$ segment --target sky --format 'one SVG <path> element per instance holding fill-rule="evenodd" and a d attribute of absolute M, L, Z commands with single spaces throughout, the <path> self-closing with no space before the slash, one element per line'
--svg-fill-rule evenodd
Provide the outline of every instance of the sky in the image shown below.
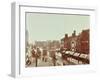
<path fill-rule="evenodd" d="M 27 40 L 32 41 L 38 40 L 37 41 L 52 40 L 59 40 L 63 38 L 66 33 L 67 33 L 70 37 L 75 29 L 76 31 L 77 36 L 83 29 L 86 30 L 84 29 L 89 29 L 90 25 L 90 16 L 88 15 L 79 15 L 65 14 L 67 15 L 59 14 L 55 14 L 39 13 L 26 13 L 26 28 L 28 32 L 28 37 L 29 39 Z"/>

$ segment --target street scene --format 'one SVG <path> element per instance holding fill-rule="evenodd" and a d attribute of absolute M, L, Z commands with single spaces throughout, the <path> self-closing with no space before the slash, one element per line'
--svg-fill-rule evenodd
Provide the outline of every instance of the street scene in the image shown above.
<path fill-rule="evenodd" d="M 89 16 L 67 15 L 61 15 L 49 14 L 31 13 L 27 13 L 26 18 L 27 16 L 26 24 L 27 22 L 27 28 L 25 34 L 26 41 L 25 44 L 25 67 L 41 67 L 58 66 L 76 65 L 83 65 L 90 64 L 90 59 L 89 42 L 90 44 L 89 38 L 90 34 L 89 23 Z M 77 27 L 75 26 L 78 25 Z"/>

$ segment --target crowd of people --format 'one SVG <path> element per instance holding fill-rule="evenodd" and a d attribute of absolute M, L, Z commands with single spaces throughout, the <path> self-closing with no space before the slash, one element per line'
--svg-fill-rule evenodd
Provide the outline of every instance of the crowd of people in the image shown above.
<path fill-rule="evenodd" d="M 47 62 L 52 63 L 53 66 L 59 65 L 57 66 L 62 65 L 63 65 L 62 59 L 62 55 L 60 51 L 54 50 L 48 50 L 45 48 L 41 48 L 31 45 L 33 46 L 28 46 L 26 49 L 26 66 L 29 66 L 33 64 L 31 63 L 35 63 L 36 68 L 38 65 L 39 60 L 41 60 L 43 62 Z"/>

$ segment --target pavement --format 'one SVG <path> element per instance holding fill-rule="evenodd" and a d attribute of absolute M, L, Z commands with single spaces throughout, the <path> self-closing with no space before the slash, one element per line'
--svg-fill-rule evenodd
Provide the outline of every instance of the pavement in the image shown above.
<path fill-rule="evenodd" d="M 41 60 L 42 59 L 38 59 L 37 67 L 41 67 L 48 66 L 53 66 L 53 63 L 49 61 L 46 62 Z M 27 67 L 36 67 L 36 62 L 33 63 Z"/>

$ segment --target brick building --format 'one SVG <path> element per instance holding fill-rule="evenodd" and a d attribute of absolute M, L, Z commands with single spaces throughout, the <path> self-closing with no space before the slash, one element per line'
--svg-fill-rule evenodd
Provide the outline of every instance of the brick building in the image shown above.
<path fill-rule="evenodd" d="M 77 51 L 82 53 L 89 54 L 89 29 L 85 30 L 82 30 L 81 34 L 78 35 L 77 44 Z"/>
<path fill-rule="evenodd" d="M 73 31 L 72 35 L 70 36 L 67 35 L 69 34 L 65 34 L 65 37 L 61 39 L 61 46 L 63 46 L 66 50 L 70 50 L 71 51 L 84 53 L 88 54 L 89 52 L 89 29 L 85 30 L 81 30 L 83 31 L 78 35 L 76 35 L 76 31 Z"/>

